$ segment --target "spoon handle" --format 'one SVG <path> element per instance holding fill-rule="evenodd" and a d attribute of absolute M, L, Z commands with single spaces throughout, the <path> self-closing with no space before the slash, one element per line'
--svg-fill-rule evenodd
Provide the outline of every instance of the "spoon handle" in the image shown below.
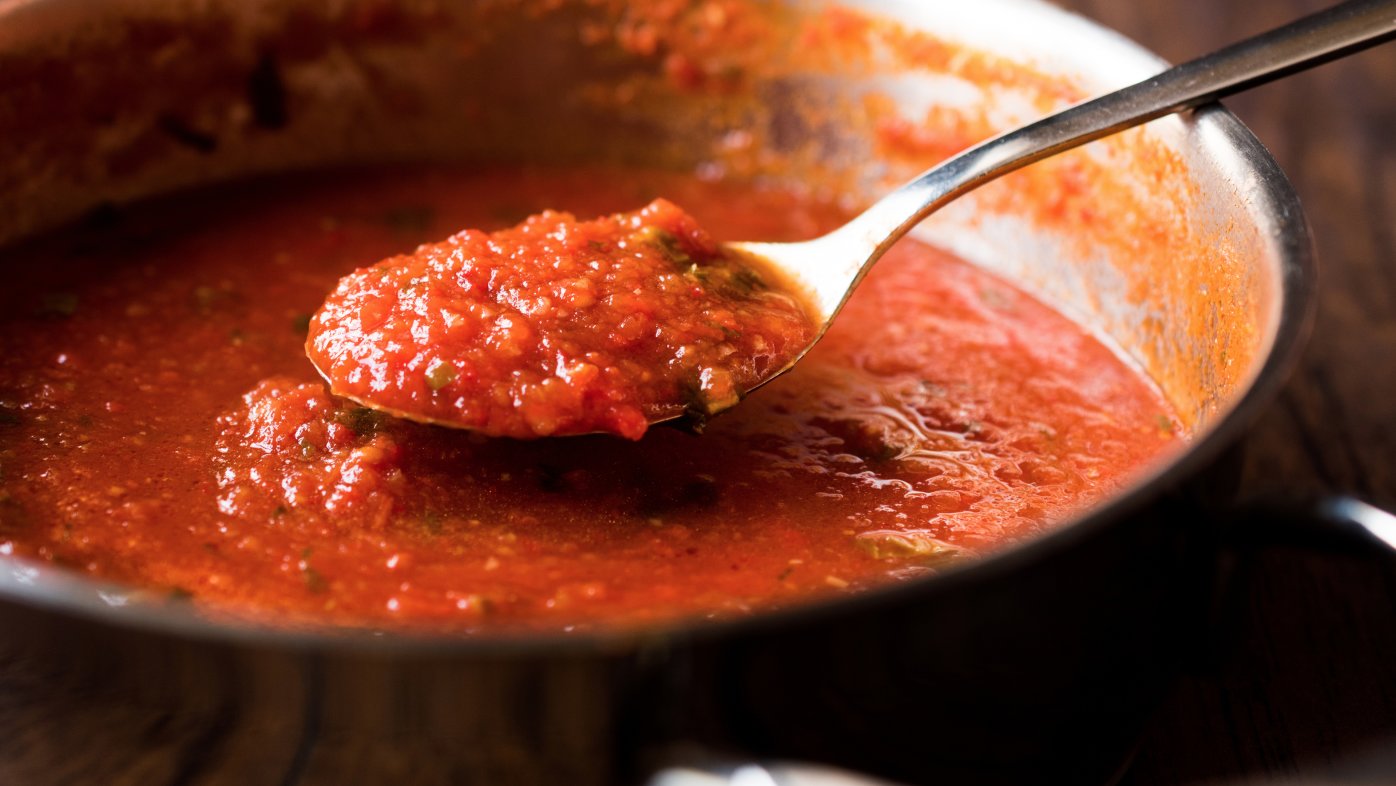
<path fill-rule="evenodd" d="M 1061 112 L 979 144 L 938 165 L 882 198 L 851 222 L 825 238 L 855 253 L 841 257 L 847 263 L 856 260 L 857 268 L 843 271 L 842 288 L 857 283 L 881 254 L 921 220 L 951 200 L 1005 174 L 1061 152 L 1180 110 L 1192 108 L 1374 45 L 1396 36 L 1396 0 L 1351 0 L 1170 69 L 1141 82 L 1072 107 Z M 823 271 L 820 277 L 838 278 L 837 271 Z"/>

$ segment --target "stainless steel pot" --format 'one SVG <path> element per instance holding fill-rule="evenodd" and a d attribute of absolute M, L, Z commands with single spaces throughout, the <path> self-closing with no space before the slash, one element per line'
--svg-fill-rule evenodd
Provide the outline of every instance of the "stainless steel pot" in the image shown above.
<path fill-rule="evenodd" d="M 1047 536 L 938 577 L 737 621 L 678 624 L 635 632 L 517 637 L 427 638 L 359 631 L 285 631 L 223 622 L 46 565 L 0 559 L 0 614 L 6 655 L 46 693 L 67 696 L 75 716 L 176 717 L 195 742 L 160 766 L 185 783 L 202 773 L 237 782 L 609 783 L 642 780 L 675 743 L 825 761 L 908 780 L 997 783 L 1095 778 L 1110 772 L 1196 625 L 1209 585 L 1217 536 L 1195 500 L 1225 480 L 1212 468 L 1280 382 L 1305 332 L 1314 284 L 1309 239 L 1293 192 L 1269 156 L 1235 117 L 1216 107 L 1105 141 L 991 187 L 926 223 L 923 235 L 1024 286 L 1106 336 L 1157 381 L 1196 434 L 1187 448 Z M 10 0 L 0 8 L 0 238 L 10 242 L 110 203 L 258 173 L 368 161 L 594 159 L 688 167 L 726 176 L 815 179 L 859 202 L 930 163 L 931 152 L 888 153 L 876 134 L 889 123 L 962 116 L 1005 127 L 1072 99 L 1130 83 L 1160 68 L 1159 60 L 1106 30 L 1033 0 L 928 3 L 856 2 L 859 11 L 900 23 L 865 28 L 877 45 L 835 55 L 809 49 L 811 30 L 851 16 L 811 3 L 746 6 L 775 25 L 723 74 L 721 89 L 691 89 L 666 78 L 663 55 L 613 33 L 646 23 L 646 5 L 610 0 L 563 2 L 298 2 Z M 52 746 L 52 773 L 82 768 L 60 723 L 34 743 Z M 960 55 L 916 58 L 896 47 L 910 39 Z M 1080 740 L 1091 739 L 1100 755 L 1082 757 Z"/>

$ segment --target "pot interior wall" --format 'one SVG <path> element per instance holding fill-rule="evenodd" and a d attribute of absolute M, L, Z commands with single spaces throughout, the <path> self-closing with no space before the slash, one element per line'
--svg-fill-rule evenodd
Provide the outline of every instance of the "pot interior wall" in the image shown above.
<path fill-rule="evenodd" d="M 1048 6 L 1016 0 L 973 5 L 860 3 L 862 10 L 804 4 L 568 2 L 469 3 L 216 0 L 199 4 L 129 0 L 94 5 L 77 0 L 0 4 L 0 132 L 12 145 L 0 168 L 0 242 L 13 240 L 100 207 L 167 191 L 275 171 L 386 161 L 605 161 L 695 169 L 707 175 L 801 182 L 857 205 L 976 139 L 1154 71 L 1159 64 L 1130 45 Z M 1207 119 L 1172 118 L 1015 173 L 927 221 L 922 234 L 1013 280 L 1106 335 L 1155 379 L 1188 425 L 1203 430 L 1246 389 L 1267 354 L 1278 316 L 1278 251 L 1237 155 Z M 1008 30 L 984 22 L 1012 18 Z"/>

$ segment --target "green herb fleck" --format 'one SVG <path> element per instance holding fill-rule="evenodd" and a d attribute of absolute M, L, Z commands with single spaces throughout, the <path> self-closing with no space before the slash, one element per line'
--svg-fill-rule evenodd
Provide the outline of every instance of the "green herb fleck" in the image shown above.
<path fill-rule="evenodd" d="M 656 248 L 666 260 L 676 267 L 680 271 L 687 272 L 693 264 L 693 260 L 683 248 L 678 237 L 666 230 L 653 226 L 644 226 L 630 235 L 627 240 L 634 243 L 646 245 Z"/>
<path fill-rule="evenodd" d="M 318 594 L 325 592 L 328 588 L 328 583 L 320 572 L 307 564 L 302 571 L 303 577 L 307 588 L 310 592 Z"/>
<path fill-rule="evenodd" d="M 696 263 L 691 263 L 685 273 L 700 284 L 704 285 L 708 284 L 711 277 L 709 269 L 701 266 Z"/>
<path fill-rule="evenodd" d="M 724 286 L 724 290 L 730 294 L 741 297 L 748 297 L 759 291 L 766 289 L 766 285 L 760 275 L 750 268 L 742 267 L 732 271 Z"/>
<path fill-rule="evenodd" d="M 458 602 L 458 608 L 471 610 L 477 613 L 481 616 L 488 616 L 494 613 L 495 609 L 495 603 L 489 596 L 473 593 L 461 598 Z"/>
<path fill-rule="evenodd" d="M 310 313 L 301 313 L 295 315 L 292 320 L 292 328 L 295 333 L 302 335 L 308 333 L 312 316 Z"/>
<path fill-rule="evenodd" d="M 866 457 L 867 460 L 877 463 L 890 461 L 901 456 L 903 452 L 902 448 L 889 442 L 879 442 L 872 454 Z"/>
<path fill-rule="evenodd" d="M 793 565 L 785 567 L 776 578 L 777 582 L 782 582 L 791 576 L 795 569 Z"/>
<path fill-rule="evenodd" d="M 439 391 L 451 383 L 457 377 L 457 369 L 445 362 L 439 361 L 427 369 L 426 376 L 428 385 L 432 391 Z"/>
<path fill-rule="evenodd" d="M 678 384 L 680 400 L 684 403 L 685 410 L 688 414 L 706 417 L 710 414 L 711 402 L 702 388 L 701 382 L 695 378 L 680 379 Z"/>
<path fill-rule="evenodd" d="M 289 513 L 289 508 L 284 505 L 278 505 L 272 512 L 273 518 L 281 518 Z"/>
<path fill-rule="evenodd" d="M 1165 414 L 1160 414 L 1156 416 L 1156 421 L 1159 429 L 1165 433 L 1170 434 L 1174 433 L 1176 427 L 1172 418 Z"/>
<path fill-rule="evenodd" d="M 317 449 L 315 445 L 307 440 L 302 439 L 298 444 L 299 449 L 302 457 L 308 459 L 314 457 L 317 451 Z"/>
<path fill-rule="evenodd" d="M 72 317 L 76 312 L 79 305 L 79 297 L 73 292 L 54 292 L 45 294 L 42 298 L 38 312 L 40 316 L 63 318 Z"/>
<path fill-rule="evenodd" d="M 731 341 L 741 337 L 741 331 L 727 326 L 723 324 L 713 321 L 708 321 L 707 325 L 721 332 L 724 340 Z"/>
<path fill-rule="evenodd" d="M 338 411 L 334 416 L 334 421 L 352 430 L 356 436 L 363 437 L 373 436 L 386 418 L 380 413 L 364 406 L 356 406 L 348 409 Z"/>
<path fill-rule="evenodd" d="M 328 583 L 322 574 L 310 565 L 310 558 L 313 552 L 312 548 L 307 547 L 302 550 L 300 566 L 303 578 L 309 591 L 317 594 L 325 591 L 328 587 Z"/>

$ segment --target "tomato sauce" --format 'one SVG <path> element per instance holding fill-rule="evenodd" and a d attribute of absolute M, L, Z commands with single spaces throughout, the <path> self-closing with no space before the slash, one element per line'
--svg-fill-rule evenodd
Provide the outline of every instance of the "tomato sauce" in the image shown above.
<path fill-rule="evenodd" d="M 501 439 L 390 418 L 330 394 L 304 353 L 311 316 L 342 276 L 464 226 L 505 227 L 548 208 L 600 216 L 665 196 L 684 206 L 719 239 L 792 240 L 814 236 L 845 219 L 838 207 L 797 193 L 655 172 L 581 169 L 349 173 L 302 181 L 233 187 L 105 215 L 7 254 L 0 316 L 0 551 L 147 588 L 214 613 L 290 625 L 337 624 L 456 632 L 625 626 L 690 616 L 727 616 L 906 579 L 1033 537 L 1115 489 L 1183 439 L 1172 411 L 1150 383 L 1086 331 L 1011 285 L 933 248 L 904 240 L 880 262 L 823 341 L 797 368 L 710 423 L 703 435 L 653 427 L 638 442 L 601 435 L 538 440 Z"/>
<path fill-rule="evenodd" d="M 785 367 L 814 338 L 815 326 L 800 298 L 759 261 L 728 253 L 675 204 L 660 199 L 637 211 L 586 221 L 553 210 L 530 217 L 516 227 L 491 233 L 469 229 L 346 276 L 311 321 L 307 353 L 335 393 L 414 420 L 475 430 L 488 435 L 527 438 L 606 432 L 638 440 L 651 422 L 688 414 L 699 421 L 737 403 L 744 391 Z"/>

